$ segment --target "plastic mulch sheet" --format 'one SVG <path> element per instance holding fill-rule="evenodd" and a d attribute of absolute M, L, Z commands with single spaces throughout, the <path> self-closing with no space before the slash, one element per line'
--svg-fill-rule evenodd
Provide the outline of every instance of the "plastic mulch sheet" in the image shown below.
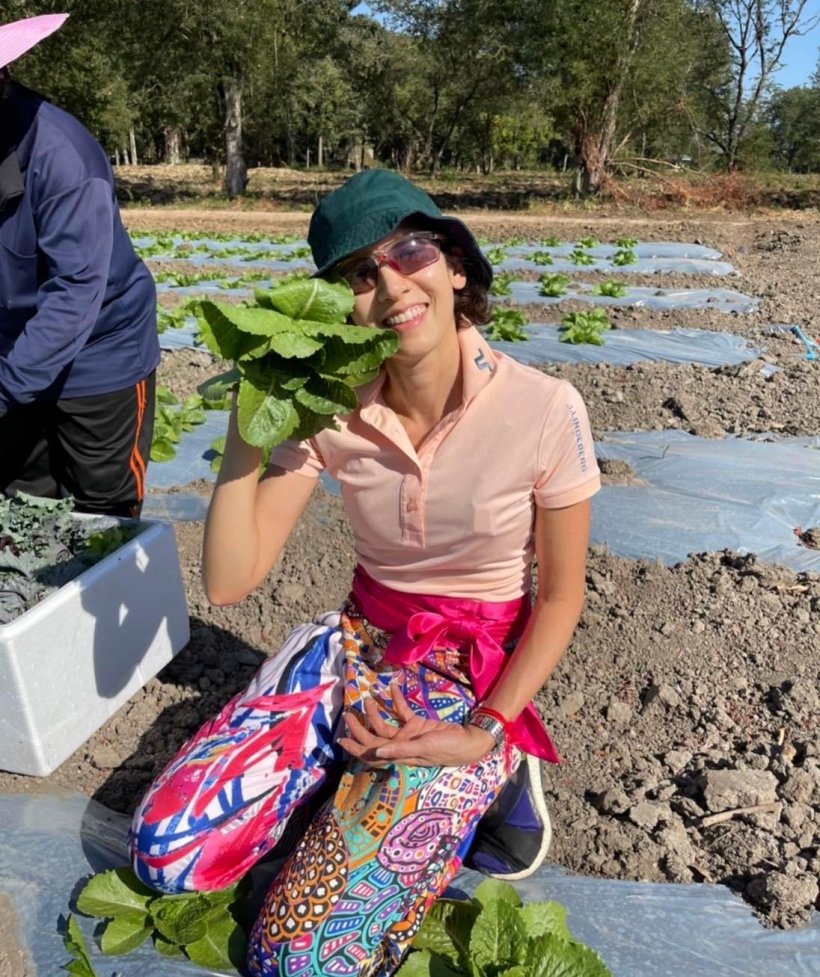
<path fill-rule="evenodd" d="M 566 876 L 561 870 L 548 866 L 515 885 L 525 903 L 553 899 L 565 904 L 572 934 L 598 951 L 616 977 L 820 977 L 820 915 L 815 913 L 808 926 L 792 932 L 764 928 L 739 899 L 721 886 L 637 883 Z M 128 820 L 79 794 L 55 796 L 35 794 L 22 796 L 0 795 L 0 891 L 11 898 L 30 975 L 57 975 L 69 958 L 63 946 L 58 924 L 72 908 L 72 899 L 90 874 L 124 864 Z M 148 943 L 127 955 L 102 957 L 93 938 L 95 921 L 76 915 L 100 977 L 116 974 L 120 977 L 179 977 L 210 973 L 186 961 L 160 957 Z M 470 893 L 482 879 L 478 874 L 462 870 L 456 877 L 450 895 Z"/>
<path fill-rule="evenodd" d="M 505 302 L 510 300 L 520 305 L 531 304 L 556 305 L 565 301 L 574 300 L 591 303 L 597 306 L 630 307 L 663 310 L 688 309 L 712 309 L 728 313 L 749 313 L 755 311 L 761 300 L 729 289 L 669 289 L 627 285 L 627 293 L 620 297 L 604 296 L 594 294 L 592 285 L 580 282 L 569 282 L 566 294 L 558 297 L 540 295 L 538 282 L 526 281 L 511 281 L 510 286 L 511 294 L 495 300 Z"/>
<path fill-rule="evenodd" d="M 608 433 L 596 446 L 597 457 L 625 460 L 646 486 L 605 486 L 593 502 L 592 541 L 604 544 L 621 556 L 675 563 L 696 552 L 732 549 L 742 553 L 755 553 L 761 561 L 782 564 L 794 570 L 820 572 L 820 552 L 802 545 L 795 532 L 820 525 L 820 437 L 782 439 L 775 442 L 735 438 L 703 439 L 677 430 L 633 433 Z"/>
<path fill-rule="evenodd" d="M 490 344 L 522 363 L 542 365 L 558 362 L 625 365 L 648 361 L 678 363 L 690 363 L 710 367 L 735 364 L 755 359 L 761 355 L 761 349 L 750 346 L 745 338 L 736 334 L 705 330 L 685 329 L 666 331 L 651 329 L 638 330 L 618 329 L 606 331 L 603 345 L 565 343 L 561 341 L 559 327 L 537 323 L 529 323 L 525 328 L 527 340 L 518 342 L 494 341 Z"/>
<path fill-rule="evenodd" d="M 695 329 L 661 330 L 651 329 L 637 330 L 619 329 L 606 332 L 603 346 L 560 342 L 559 326 L 530 322 L 526 327 L 527 340 L 517 342 L 492 341 L 491 345 L 522 363 L 545 364 L 561 362 L 584 363 L 606 362 L 616 365 L 627 365 L 639 362 L 691 363 L 709 367 L 732 365 L 754 359 L 761 355 L 762 349 L 751 346 L 745 338 L 737 334 Z M 194 347 L 196 332 L 195 321 L 191 317 L 183 327 L 166 329 L 159 337 L 161 349 L 173 350 Z"/>
<path fill-rule="evenodd" d="M 674 430 L 607 434 L 596 445 L 597 457 L 624 460 L 646 484 L 637 486 L 605 486 L 593 500 L 592 542 L 606 544 L 615 554 L 636 559 L 659 559 L 669 564 L 684 560 L 691 553 L 727 549 L 755 553 L 762 561 L 785 565 L 795 570 L 820 572 L 820 553 L 801 544 L 794 530 L 820 526 L 820 438 L 797 438 L 769 441 L 734 438 L 704 439 Z M 198 495 L 166 491 L 197 479 L 213 479 L 209 448 L 214 439 L 227 431 L 227 413 L 208 412 L 205 423 L 182 437 L 174 461 L 149 465 L 144 516 L 177 521 L 205 518 L 208 499 Z M 322 477 L 323 488 L 338 495 L 338 484 L 325 473 Z"/>
<path fill-rule="evenodd" d="M 552 263 L 546 267 L 526 258 L 508 257 L 494 267 L 496 271 L 517 271 L 526 269 L 533 271 L 588 272 L 603 271 L 619 277 L 623 275 L 634 274 L 673 273 L 723 277 L 738 274 L 732 265 L 725 261 L 709 260 L 694 258 L 637 258 L 635 262 L 624 266 L 618 266 L 611 259 L 603 257 L 597 258 L 590 264 L 579 266 L 567 258 L 555 257 Z"/>

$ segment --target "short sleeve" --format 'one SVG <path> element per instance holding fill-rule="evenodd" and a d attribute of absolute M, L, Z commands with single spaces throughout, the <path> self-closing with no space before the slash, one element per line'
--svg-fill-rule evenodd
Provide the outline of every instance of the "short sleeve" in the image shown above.
<path fill-rule="evenodd" d="M 600 475 L 594 452 L 594 446 L 586 408 L 578 391 L 568 383 L 562 382 L 557 396 L 546 418 L 539 446 L 534 494 L 536 504 L 544 508 L 563 508 L 584 500 L 595 494 L 600 489 Z"/>
<path fill-rule="evenodd" d="M 314 440 L 297 441 L 285 441 L 273 447 L 269 461 L 269 465 L 276 465 L 286 471 L 317 479 L 326 466 Z"/>

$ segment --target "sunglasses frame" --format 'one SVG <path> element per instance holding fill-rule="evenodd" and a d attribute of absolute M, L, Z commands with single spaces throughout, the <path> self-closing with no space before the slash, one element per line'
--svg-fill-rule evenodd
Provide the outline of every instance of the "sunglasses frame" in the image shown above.
<path fill-rule="evenodd" d="M 384 249 L 377 250 L 355 261 L 345 273 L 345 262 L 336 268 L 336 275 L 350 285 L 356 295 L 367 294 L 377 286 L 379 269 L 385 264 L 402 275 L 410 275 L 430 266 L 444 251 L 445 238 L 441 235 L 431 231 L 417 231 L 407 233 Z M 413 239 L 427 241 L 437 246 L 437 256 L 410 272 L 403 272 L 395 261 L 389 258 L 390 253 L 396 248 Z M 349 277 L 369 261 L 372 265 L 375 272 L 372 285 L 357 291 Z"/>

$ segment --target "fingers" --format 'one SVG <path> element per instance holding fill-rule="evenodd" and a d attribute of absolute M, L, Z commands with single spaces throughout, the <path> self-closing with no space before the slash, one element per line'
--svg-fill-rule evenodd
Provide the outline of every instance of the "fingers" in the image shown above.
<path fill-rule="evenodd" d="M 354 712 L 351 711 L 344 714 L 343 719 L 350 738 L 354 740 L 358 744 L 368 749 L 373 749 L 382 744 L 384 738 L 370 731 L 368 728 Z"/>
<path fill-rule="evenodd" d="M 386 739 L 391 739 L 400 731 L 398 727 L 383 720 L 380 714 L 379 707 L 373 698 L 369 697 L 364 700 L 364 710 L 367 717 L 369 728 L 377 735 Z"/>
<path fill-rule="evenodd" d="M 393 701 L 394 709 L 396 715 L 401 721 L 405 723 L 414 718 L 416 715 L 407 702 L 404 696 L 400 686 L 395 680 L 390 683 L 390 689 Z"/>

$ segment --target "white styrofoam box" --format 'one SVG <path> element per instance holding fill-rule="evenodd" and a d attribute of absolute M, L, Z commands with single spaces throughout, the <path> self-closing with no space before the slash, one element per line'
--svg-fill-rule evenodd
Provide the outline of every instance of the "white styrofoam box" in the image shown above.
<path fill-rule="evenodd" d="M 137 536 L 8 624 L 0 626 L 0 770 L 40 776 L 48 775 L 110 718 L 117 709 L 173 658 L 189 639 L 189 622 L 173 525 L 143 520 Z"/>

